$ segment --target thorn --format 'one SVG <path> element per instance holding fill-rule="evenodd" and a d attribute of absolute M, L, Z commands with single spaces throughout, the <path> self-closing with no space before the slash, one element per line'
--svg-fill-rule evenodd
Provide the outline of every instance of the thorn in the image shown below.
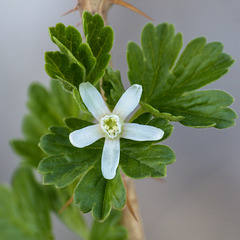
<path fill-rule="evenodd" d="M 161 178 L 151 178 L 154 180 L 162 183 L 166 183 L 166 180 Z"/>
<path fill-rule="evenodd" d="M 81 26 L 82 25 L 82 21 L 81 21 L 77 23 L 75 27 L 76 27 L 76 28 Z"/>
<path fill-rule="evenodd" d="M 76 7 L 68 11 L 61 15 L 62 17 L 67 15 L 78 10 L 79 10 L 79 4 L 77 4 Z"/>
<path fill-rule="evenodd" d="M 122 6 L 131 10 L 147 18 L 152 21 L 154 21 L 153 19 L 143 12 L 132 5 L 122 0 L 111 0 L 112 3 L 115 4 Z"/>
<path fill-rule="evenodd" d="M 127 196 L 127 200 L 126 203 L 129 210 L 134 219 L 138 222 L 138 219 L 133 209 L 131 201 L 130 202 Z"/>
<path fill-rule="evenodd" d="M 126 191 L 126 205 L 131 214 L 136 221 L 137 222 L 139 222 L 137 217 L 133 209 L 132 205 L 133 205 L 132 201 L 130 201 L 128 193 L 127 183 L 126 182 L 126 177 L 125 179 L 124 175 L 121 175 L 124 177 L 122 178 Z"/>
<path fill-rule="evenodd" d="M 73 195 L 66 203 L 59 211 L 59 215 L 60 214 L 73 202 Z"/>

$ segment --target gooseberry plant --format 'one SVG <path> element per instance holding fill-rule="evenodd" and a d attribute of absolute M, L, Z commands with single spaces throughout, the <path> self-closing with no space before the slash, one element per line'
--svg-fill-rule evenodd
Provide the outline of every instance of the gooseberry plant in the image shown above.
<path fill-rule="evenodd" d="M 54 212 L 65 225 L 83 239 L 94 240 L 121 240 L 128 239 L 127 229 L 120 224 L 121 218 L 121 209 L 126 205 L 126 193 L 122 176 L 127 176 L 134 179 L 149 178 L 162 178 L 166 176 L 166 166 L 175 162 L 175 153 L 167 146 L 159 144 L 170 136 L 174 130 L 170 122 L 178 122 L 188 127 L 201 128 L 213 127 L 221 129 L 233 126 L 238 115 L 229 107 L 233 101 L 233 97 L 221 90 L 197 90 L 202 87 L 217 80 L 225 74 L 234 62 L 230 56 L 223 52 L 223 45 L 218 42 L 207 43 L 205 38 L 201 37 L 193 40 L 182 50 L 183 41 L 181 32 L 176 34 L 173 24 L 163 23 L 156 26 L 149 22 L 142 30 L 141 46 L 131 41 L 127 47 L 128 79 L 132 86 L 125 92 L 121 79 L 120 72 L 110 66 L 111 52 L 115 33 L 110 26 L 105 26 L 102 17 L 97 14 L 93 15 L 86 11 L 82 14 L 85 42 L 79 31 L 70 25 L 66 27 L 61 23 L 49 28 L 50 39 L 58 46 L 59 51 L 45 53 L 45 70 L 51 79 L 50 90 L 37 83 L 32 84 L 29 89 L 28 112 L 23 121 L 23 139 L 11 140 L 11 146 L 22 160 L 12 179 L 12 186 L 0 185 L 0 239 L 5 240 L 13 239 L 24 240 L 37 239 L 41 240 L 54 239 L 51 227 L 50 213 Z M 91 228 L 87 225 L 83 214 L 91 211 L 94 218 Z M 38 181 L 35 175 L 37 171 L 42 175 L 43 184 Z M 73 204 L 67 204 L 70 198 Z"/>

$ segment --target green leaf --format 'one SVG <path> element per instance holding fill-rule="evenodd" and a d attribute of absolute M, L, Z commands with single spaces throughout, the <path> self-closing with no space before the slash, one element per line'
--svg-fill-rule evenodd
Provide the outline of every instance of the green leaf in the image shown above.
<path fill-rule="evenodd" d="M 235 123 L 234 119 L 238 118 L 236 114 L 232 109 L 225 107 L 230 105 L 233 101 L 232 96 L 223 91 L 215 90 L 209 90 L 207 91 L 203 91 L 193 92 L 187 93 L 179 97 L 174 98 L 173 100 L 166 103 L 162 106 L 162 109 L 171 113 L 174 115 L 179 115 L 184 116 L 184 119 L 180 121 L 183 125 L 193 127 L 213 127 L 221 129 L 233 126 Z"/>
<path fill-rule="evenodd" d="M 82 38 L 77 29 L 71 26 L 65 27 L 61 22 L 54 27 L 49 28 L 49 34 L 52 40 L 59 48 L 61 52 L 47 52 L 45 55 L 45 60 L 46 62 L 45 69 L 47 73 L 51 78 L 59 80 L 63 85 L 66 90 L 71 91 L 75 88 L 78 88 L 81 82 L 89 81 L 95 85 L 103 76 L 111 57 L 109 53 L 112 47 L 114 34 L 112 28 L 108 26 L 104 27 L 104 22 L 102 18 L 99 14 L 92 15 L 88 12 L 83 12 L 83 26 L 86 38 L 86 43 L 82 43 Z"/>
<path fill-rule="evenodd" d="M 74 197 L 75 201 L 79 206 L 82 212 L 88 212 L 92 210 L 93 214 L 98 221 L 105 221 L 109 215 L 111 210 L 111 205 L 117 209 L 120 209 L 124 207 L 126 199 L 126 195 L 124 186 L 121 178 L 120 171 L 118 170 L 114 179 L 110 180 L 106 180 L 102 175 L 99 165 L 90 169 L 86 174 L 80 181 L 76 188 Z"/>
<path fill-rule="evenodd" d="M 68 56 L 59 52 L 46 52 L 45 55 L 45 70 L 46 72 L 51 78 L 59 80 L 62 84 L 63 86 L 66 90 L 72 92 L 75 87 L 78 88 L 81 82 L 83 82 L 85 78 L 85 69 L 79 65 L 80 64 L 74 62 L 70 62 Z"/>
<path fill-rule="evenodd" d="M 128 234 L 126 228 L 124 227 L 120 224 L 121 218 L 121 212 L 119 211 L 113 210 L 115 211 L 112 211 L 108 219 L 103 223 L 101 223 L 95 220 L 92 225 L 90 236 L 89 240 L 127 240 L 128 238 Z"/>
<path fill-rule="evenodd" d="M 51 208 L 55 213 L 63 222 L 67 227 L 79 236 L 83 238 L 84 239 L 88 239 L 88 235 L 89 235 L 87 224 L 83 216 L 80 212 L 78 207 L 74 204 L 72 203 L 65 207 L 66 204 L 68 203 L 72 196 L 72 191 L 69 187 L 62 189 L 58 189 L 54 187 L 50 186 L 49 185 L 46 189 L 46 190 Z"/>
<path fill-rule="evenodd" d="M 54 127 L 49 129 L 52 133 L 43 136 L 40 141 L 40 146 L 45 152 L 51 156 L 45 158 L 39 163 L 38 169 L 40 173 L 44 174 L 43 180 L 44 184 L 54 184 L 58 187 L 62 188 L 67 186 L 80 177 L 87 171 L 98 161 L 101 159 L 102 148 L 102 144 L 96 143 L 84 148 L 77 148 L 73 147 L 69 140 L 69 135 L 71 131 L 67 128 Z M 79 130 L 83 126 L 82 124 L 83 121 L 79 120 Z"/>
<path fill-rule="evenodd" d="M 177 80 L 175 83 L 175 91 L 180 92 L 187 92 L 198 89 L 218 79 L 226 73 L 228 72 L 228 68 L 232 65 L 234 61 L 228 54 L 222 53 L 223 49 L 222 43 L 216 42 L 212 42 L 207 44 L 205 38 L 196 38 L 189 43 L 181 55 L 176 65 L 173 70 L 173 73 Z"/>
<path fill-rule="evenodd" d="M 65 52 L 65 48 L 69 52 L 77 59 L 78 57 L 79 47 L 82 42 L 82 38 L 80 33 L 77 29 L 72 26 L 65 27 L 64 24 L 60 23 L 59 23 L 54 27 L 50 27 L 49 30 L 49 34 L 53 42 L 58 45 L 58 46 L 62 52 Z M 63 45 L 63 49 L 62 47 Z"/>
<path fill-rule="evenodd" d="M 124 92 L 125 91 L 121 81 L 120 73 L 118 70 L 114 71 L 109 67 L 108 67 L 105 72 L 105 74 L 103 78 L 102 87 L 104 91 L 104 94 L 106 98 L 107 103 L 111 110 L 113 110 L 113 109 Z"/>
<path fill-rule="evenodd" d="M 144 28 L 142 32 L 142 49 L 136 44 L 132 42 L 128 43 L 127 57 L 129 68 L 128 76 L 131 84 L 137 83 L 143 85 L 143 93 L 142 100 L 147 103 L 152 102 L 148 100 L 155 95 L 159 97 L 169 89 L 174 81 L 173 77 L 170 71 L 181 49 L 182 45 L 182 35 L 180 34 L 175 35 L 174 26 L 166 23 L 161 24 L 156 27 L 153 24 L 149 23 Z"/>
<path fill-rule="evenodd" d="M 29 91 L 29 99 L 27 105 L 29 110 L 29 114 L 24 118 L 22 126 L 24 135 L 24 140 L 12 140 L 11 145 L 14 150 L 18 154 L 22 157 L 24 162 L 32 166 L 37 167 L 39 162 L 45 155 L 38 146 L 39 141 L 41 136 L 47 133 L 49 126 L 53 125 L 60 126 L 64 126 L 63 118 L 73 116 L 79 116 L 79 111 L 78 107 L 73 98 L 71 94 L 63 90 L 57 81 L 52 81 L 50 91 L 47 91 L 42 85 L 34 83 L 30 86 Z"/>
<path fill-rule="evenodd" d="M 166 165 L 171 164 L 175 161 L 175 155 L 173 151 L 169 147 L 162 145 L 150 145 L 147 143 L 136 143 L 132 141 L 123 139 L 121 142 L 121 147 L 120 164 L 123 171 L 126 175 L 130 177 L 139 179 L 140 178 L 145 178 L 149 177 L 158 178 L 166 176 Z"/>
<path fill-rule="evenodd" d="M 123 207 L 125 203 L 125 190 L 121 178 L 120 173 L 111 181 L 105 179 L 102 175 L 100 166 L 103 146 L 103 139 L 101 139 L 87 147 L 83 148 L 76 148 L 72 146 L 69 140 L 69 135 L 71 131 L 91 125 L 92 123 L 76 118 L 68 118 L 64 121 L 69 128 L 63 127 L 51 127 L 50 129 L 51 133 L 43 136 L 40 142 L 40 146 L 49 156 L 43 159 L 40 163 L 38 168 L 39 172 L 43 174 L 43 180 L 44 184 L 55 184 L 57 187 L 62 188 L 71 184 L 75 181 L 79 182 L 75 190 L 75 201 L 83 212 L 88 212 L 92 210 L 94 215 L 98 220 L 103 221 L 107 218 L 111 210 L 112 205 L 119 209 Z"/>
<path fill-rule="evenodd" d="M 67 117 L 79 115 L 79 109 L 71 94 L 62 89 L 58 81 L 51 81 L 51 87 L 49 91 L 39 84 L 32 84 L 29 89 L 29 98 L 28 102 L 29 114 L 24 118 L 23 125 L 24 140 L 13 140 L 11 144 L 14 150 L 23 158 L 23 162 L 35 167 L 37 167 L 39 163 L 46 155 L 38 146 L 41 136 L 49 132 L 49 126 L 53 125 L 62 126 L 64 125 L 63 119 Z M 57 198 L 51 198 L 51 204 L 53 209 L 58 215 L 58 216 L 68 227 L 79 235 L 84 236 L 85 234 L 83 230 L 84 226 L 79 224 L 82 222 L 82 217 L 79 213 L 78 208 L 73 206 L 66 209 L 63 214 L 58 214 L 56 208 L 65 204 L 64 202 L 69 195 L 66 191 L 59 191 L 49 187 L 48 188 L 48 194 L 51 194 Z M 85 116 L 82 112 L 80 115 Z M 70 214 L 71 219 L 68 218 Z"/>
<path fill-rule="evenodd" d="M 48 206 L 48 202 L 42 187 L 36 181 L 30 169 L 25 167 L 22 167 L 17 170 L 14 175 L 12 181 L 12 188 L 2 185 L 0 187 L 0 196 L 1 194 L 0 203 L 1 206 L 0 211 L 0 236 L 1 240 L 17 239 L 18 240 L 30 240 L 34 239 L 39 240 L 52 240 L 53 238 L 51 230 L 50 216 Z"/>
<path fill-rule="evenodd" d="M 109 216 L 112 206 L 118 209 L 122 208 L 125 203 L 125 190 L 121 180 L 121 177 L 119 172 L 113 180 L 107 180 L 102 176 L 101 167 L 101 158 L 103 146 L 103 138 L 84 148 L 76 148 L 72 146 L 69 140 L 69 134 L 74 130 L 81 129 L 92 124 L 83 120 L 75 118 L 68 118 L 64 121 L 69 128 L 63 127 L 50 127 L 51 133 L 44 135 L 41 139 L 40 146 L 49 156 L 43 159 L 40 163 L 38 168 L 39 172 L 43 174 L 43 180 L 45 184 L 53 184 L 60 188 L 66 187 L 74 182 L 79 182 L 75 189 L 74 198 L 79 207 L 82 212 L 87 212 L 91 211 L 98 221 L 103 221 Z M 165 146 L 153 144 L 161 141 L 154 141 L 138 142 L 122 139 L 121 140 L 120 166 L 126 175 L 135 178 L 155 177 L 157 178 L 166 176 L 166 165 L 175 162 L 175 156 L 171 149 Z M 162 140 L 166 139 L 171 135 L 173 128 L 166 119 L 152 118 L 152 114 L 146 113 L 138 117 L 135 121 L 137 123 L 145 124 L 160 128 L 164 131 L 164 136 Z"/>
<path fill-rule="evenodd" d="M 123 139 L 121 139 L 120 165 L 123 171 L 127 176 L 138 179 L 143 178 L 151 177 L 158 178 L 166 176 L 166 166 L 175 162 L 175 155 L 173 151 L 169 147 L 162 145 L 154 145 L 157 143 L 166 140 L 171 134 L 173 130 L 173 126 L 169 122 L 168 120 L 159 118 L 152 118 L 152 113 L 144 113 L 134 120 L 134 124 L 135 123 L 153 126 L 161 129 L 165 132 L 163 138 L 157 141 L 151 141 L 139 142 Z"/>
<path fill-rule="evenodd" d="M 49 34 L 52 40 L 59 48 L 61 52 L 68 56 L 69 60 L 78 64 L 83 68 L 84 68 L 84 77 L 85 79 L 85 74 L 88 76 L 95 66 L 96 62 L 96 60 L 88 44 L 84 43 L 82 43 L 82 38 L 80 32 L 75 28 L 71 26 L 66 27 L 61 23 L 59 23 L 54 27 L 49 28 Z"/>
<path fill-rule="evenodd" d="M 109 63 L 111 56 L 109 53 L 110 52 L 113 45 L 114 34 L 112 29 L 109 25 L 104 27 L 104 22 L 102 18 L 99 14 L 95 14 L 93 17 L 89 12 L 85 11 L 84 10 L 83 17 L 83 27 L 86 39 L 87 44 L 89 45 L 94 57 L 96 58 L 96 64 L 94 68 L 86 78 L 86 82 L 87 80 L 95 85 L 98 81 L 98 80 L 102 78 L 107 67 Z"/>
<path fill-rule="evenodd" d="M 38 146 L 38 143 L 33 140 L 12 140 L 10 143 L 14 151 L 24 159 L 23 162 L 28 164 L 29 165 L 33 166 L 37 166 L 40 160 L 45 156 L 44 154 Z"/>
<path fill-rule="evenodd" d="M 152 118 L 152 114 L 148 112 L 144 113 L 138 116 L 133 122 L 134 123 L 142 124 L 145 125 L 149 123 L 149 122 Z"/>
<path fill-rule="evenodd" d="M 150 146 L 153 143 L 160 142 L 165 140 L 171 135 L 174 128 L 173 125 L 169 124 L 169 121 L 165 119 L 161 118 L 152 118 L 152 114 L 150 113 L 143 113 L 136 119 L 132 122 L 140 124 L 153 126 L 162 129 L 164 132 L 164 137 L 157 141 L 149 141 L 147 142 Z M 133 143 L 135 143 L 134 141 Z"/>
<path fill-rule="evenodd" d="M 208 111 L 208 104 L 204 104 L 200 101 L 195 101 L 193 104 L 195 108 L 201 108 L 201 112 L 207 112 L 204 119 L 194 122 L 197 118 L 192 118 L 192 113 L 190 108 L 178 109 L 174 107 L 179 105 L 178 102 L 185 102 L 185 95 L 191 96 L 191 92 L 204 86 L 218 79 L 223 76 L 234 62 L 230 56 L 222 52 L 223 48 L 222 44 L 217 42 L 207 43 L 205 38 L 197 38 L 190 42 L 180 56 L 177 62 L 176 61 L 182 46 L 182 34 L 175 34 L 174 26 L 166 23 L 161 24 L 156 27 L 150 23 L 143 28 L 141 42 L 142 48 L 131 41 L 128 45 L 127 57 L 129 69 L 128 76 L 131 84 L 141 84 L 143 87 L 143 93 L 141 101 L 141 105 L 144 110 L 150 112 L 156 117 L 164 118 L 171 121 L 179 121 L 185 125 L 195 127 L 209 127 L 211 121 L 211 126 L 223 128 L 233 126 L 236 116 L 231 109 L 225 107 L 232 103 L 227 100 L 218 105 L 218 117 L 223 118 L 221 121 L 225 121 L 229 124 L 219 124 L 219 120 L 214 121 L 215 117 L 213 112 Z M 209 95 L 216 93 L 205 91 L 199 94 L 206 94 L 204 98 L 215 97 Z"/>

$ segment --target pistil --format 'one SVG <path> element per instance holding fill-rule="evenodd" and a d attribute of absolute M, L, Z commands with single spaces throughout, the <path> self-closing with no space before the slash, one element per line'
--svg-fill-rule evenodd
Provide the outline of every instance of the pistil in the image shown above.
<path fill-rule="evenodd" d="M 121 125 L 122 125 L 118 116 L 116 115 L 105 115 L 101 120 L 101 127 L 104 132 L 105 133 L 109 136 L 108 137 L 113 139 L 117 137 L 121 132 Z"/>

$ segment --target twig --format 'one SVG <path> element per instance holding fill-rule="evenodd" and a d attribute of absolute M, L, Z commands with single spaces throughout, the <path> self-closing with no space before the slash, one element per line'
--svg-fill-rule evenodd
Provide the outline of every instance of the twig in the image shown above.
<path fill-rule="evenodd" d="M 145 239 L 142 221 L 141 219 L 140 210 L 136 194 L 135 185 L 132 179 L 124 175 L 122 175 L 126 190 L 127 196 L 127 204 L 122 211 L 122 224 L 128 229 L 129 235 L 129 240 L 143 240 Z"/>
<path fill-rule="evenodd" d="M 126 206 L 122 209 L 122 224 L 128 229 L 129 235 L 129 240 L 145 240 L 142 222 L 140 214 L 140 211 L 136 194 L 135 187 L 133 180 L 122 174 L 123 181 L 125 185 L 127 196 L 127 202 Z M 108 11 L 113 4 L 117 4 L 123 6 L 132 10 L 150 19 L 151 18 L 133 6 L 121 0 L 78 0 L 78 5 L 74 9 L 69 11 L 69 13 L 74 11 L 78 9 L 81 15 L 85 9 L 93 14 L 97 12 L 102 16 L 107 25 L 107 15 Z M 66 205 L 69 204 L 70 200 Z"/>
<path fill-rule="evenodd" d="M 65 205 L 59 210 L 59 214 L 60 214 L 72 203 L 74 199 L 73 196 L 65 203 L 67 204 L 63 204 Z"/>

